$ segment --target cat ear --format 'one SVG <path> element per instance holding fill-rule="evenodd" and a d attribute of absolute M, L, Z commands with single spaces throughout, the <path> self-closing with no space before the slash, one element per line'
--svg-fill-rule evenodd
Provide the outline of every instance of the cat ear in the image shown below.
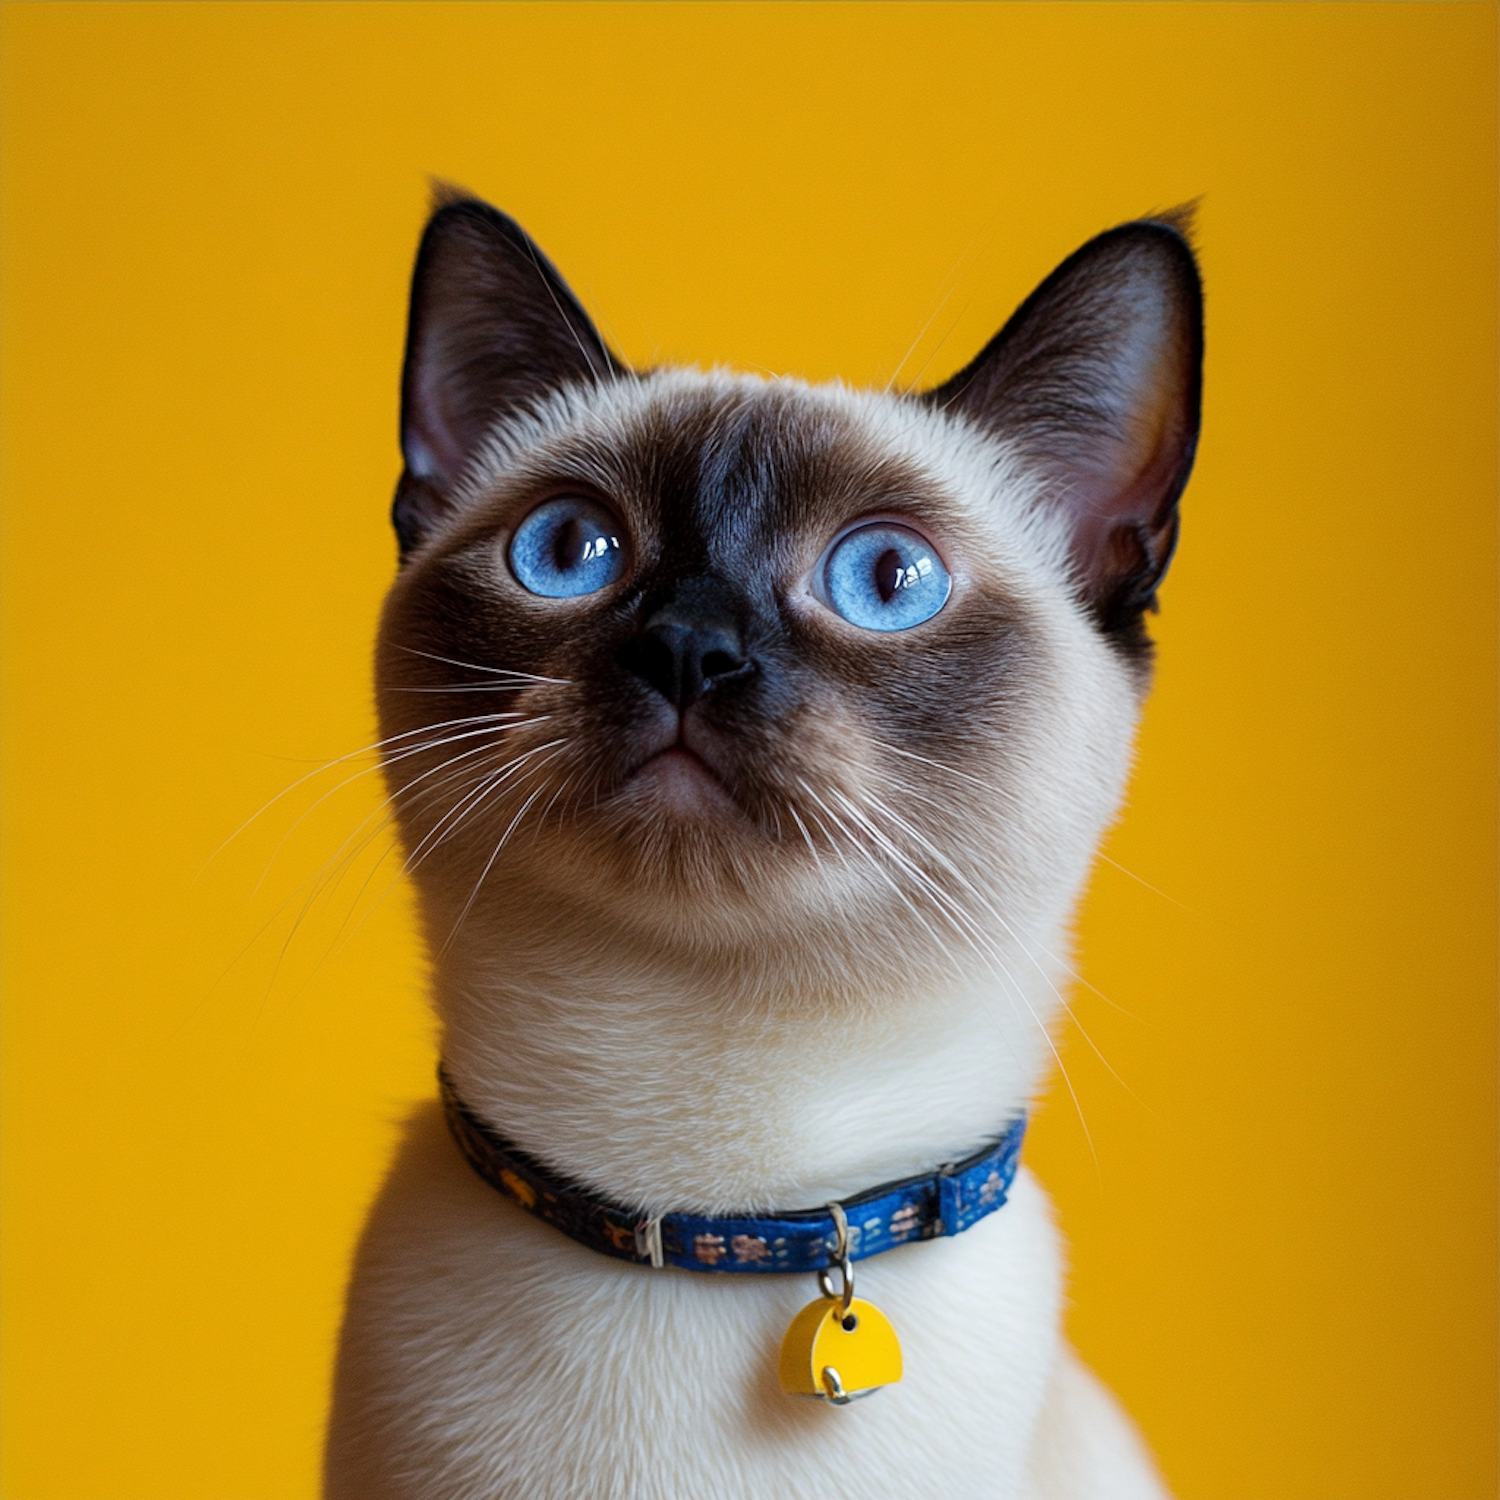
<path fill-rule="evenodd" d="M 567 383 L 605 381 L 622 369 L 554 267 L 515 222 L 480 200 L 443 188 L 424 231 L 413 275 L 401 401 L 401 444 L 406 465 L 392 510 L 404 558 L 450 508 L 453 487 L 494 420 Z"/>
<path fill-rule="evenodd" d="M 1045 279 L 973 363 L 922 399 L 940 408 L 961 412 L 996 436 L 1008 440 L 1048 475 L 1047 502 L 1064 511 L 1071 531 L 1073 563 L 1083 596 L 1105 631 L 1144 647 L 1143 611 L 1155 607 L 1155 592 L 1171 557 L 1178 531 L 1177 502 L 1191 471 L 1199 430 L 1203 328 L 1201 280 L 1189 240 L 1191 208 L 1113 228 L 1085 244 Z"/>

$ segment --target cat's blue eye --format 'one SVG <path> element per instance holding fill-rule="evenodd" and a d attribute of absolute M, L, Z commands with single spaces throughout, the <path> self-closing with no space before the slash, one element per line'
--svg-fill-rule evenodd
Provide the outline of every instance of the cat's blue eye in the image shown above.
<path fill-rule="evenodd" d="M 905 630 L 931 619 L 943 608 L 952 589 L 951 577 L 934 549 L 917 532 L 893 523 L 874 522 L 849 532 L 835 543 L 822 561 L 822 591 L 829 605 L 844 619 L 861 628 L 887 632 Z"/>
<path fill-rule="evenodd" d="M 518 526 L 509 545 L 509 563 L 515 578 L 531 593 L 550 598 L 576 597 L 596 592 L 619 580 L 626 571 L 627 555 L 620 524 L 604 506 L 581 496 L 566 496 L 550 500 L 537 507 Z"/>

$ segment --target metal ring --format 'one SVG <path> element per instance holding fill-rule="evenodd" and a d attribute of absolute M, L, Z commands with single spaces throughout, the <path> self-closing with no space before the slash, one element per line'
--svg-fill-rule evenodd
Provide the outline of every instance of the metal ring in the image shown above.
<path fill-rule="evenodd" d="M 841 1301 L 840 1315 L 847 1315 L 851 1306 L 854 1295 L 854 1275 L 852 1263 L 846 1258 L 837 1263 L 844 1283 L 840 1291 L 835 1291 L 832 1281 L 831 1268 L 822 1268 L 816 1273 L 820 1290 L 825 1298 Z"/>
<path fill-rule="evenodd" d="M 831 1256 L 834 1261 L 842 1261 L 848 1257 L 849 1239 L 847 1215 L 841 1204 L 837 1202 L 831 1202 L 826 1205 L 835 1225 L 837 1240 Z"/>
<path fill-rule="evenodd" d="M 827 1299 L 841 1299 L 841 1317 L 848 1314 L 854 1295 L 854 1270 L 849 1254 L 849 1239 L 847 1217 L 841 1205 L 835 1202 L 827 1205 L 836 1227 L 838 1238 L 831 1258 L 842 1274 L 843 1284 L 841 1292 L 834 1292 L 830 1266 L 818 1270 L 817 1277 L 820 1290 Z"/>

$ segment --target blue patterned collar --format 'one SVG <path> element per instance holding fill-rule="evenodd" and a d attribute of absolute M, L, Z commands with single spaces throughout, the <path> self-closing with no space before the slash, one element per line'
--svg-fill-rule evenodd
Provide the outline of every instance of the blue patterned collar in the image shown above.
<path fill-rule="evenodd" d="M 676 1212 L 651 1220 L 558 1178 L 501 1137 L 459 1098 L 444 1068 L 438 1070 L 448 1128 L 473 1170 L 500 1193 L 584 1246 L 611 1257 L 655 1267 L 671 1266 L 694 1271 L 779 1273 L 816 1271 L 829 1267 L 839 1237 L 832 1214 L 824 1209 L 772 1213 L 762 1216 L 707 1217 Z M 850 1260 L 864 1259 L 909 1242 L 960 1233 L 1004 1205 L 1017 1169 L 1026 1122 L 1024 1115 L 1010 1122 L 993 1145 L 935 1173 L 886 1183 L 844 1200 Z"/>

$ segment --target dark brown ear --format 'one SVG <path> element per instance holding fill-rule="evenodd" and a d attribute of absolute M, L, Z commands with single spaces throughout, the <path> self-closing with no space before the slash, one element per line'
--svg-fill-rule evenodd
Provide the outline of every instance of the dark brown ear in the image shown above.
<path fill-rule="evenodd" d="M 553 266 L 515 222 L 478 199 L 444 188 L 424 231 L 413 275 L 401 404 L 401 443 L 406 465 L 392 510 L 403 557 L 415 548 L 449 509 L 452 488 L 496 418 L 524 408 L 566 383 L 608 380 L 622 370 Z"/>
<path fill-rule="evenodd" d="M 1128 223 L 1097 236 L 1072 255 L 1044 281 L 972 363 L 922 399 L 962 414 L 1009 442 L 1051 476 L 1047 500 L 1065 511 L 1071 528 L 1073 557 L 1081 592 L 1104 630 L 1129 648 L 1147 647 L 1141 615 L 1151 607 L 1174 548 L 1178 529 L 1177 502 L 1192 468 L 1200 421 L 1203 326 L 1201 280 L 1187 236 L 1191 210 L 1178 210 L 1159 218 Z"/>

